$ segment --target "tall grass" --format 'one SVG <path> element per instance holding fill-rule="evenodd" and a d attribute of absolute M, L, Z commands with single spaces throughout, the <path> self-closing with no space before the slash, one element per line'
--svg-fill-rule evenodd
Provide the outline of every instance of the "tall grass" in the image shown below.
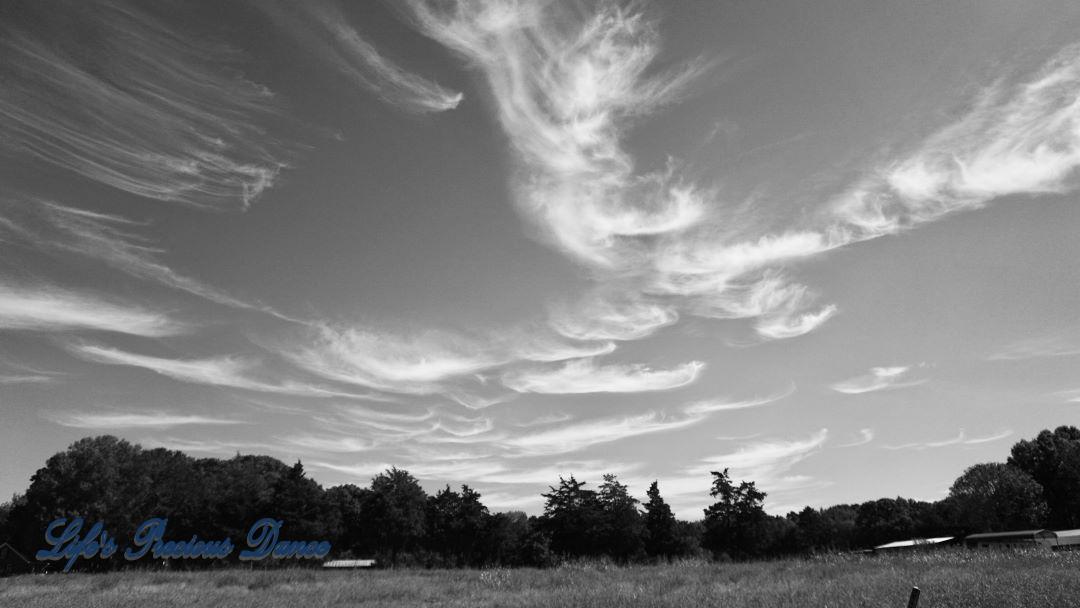
<path fill-rule="evenodd" d="M 509 607 L 550 606 L 611 607 L 800 607 L 828 608 L 905 606 L 911 585 L 922 588 L 921 608 L 958 607 L 987 607 L 1080 606 L 1080 553 L 1023 552 L 1007 553 L 958 550 L 887 556 L 832 556 L 809 559 L 737 564 L 687 561 L 664 565 L 619 567 L 608 563 L 577 562 L 546 570 L 396 570 L 328 572 L 308 569 L 242 570 L 199 572 L 130 571 L 101 574 L 37 575 L 0 579 L 0 606 L 37 607 L 95 606 L 128 607 L 214 606 L 223 608 L 300 606 L 307 608 L 338 606 L 402 607 L 411 606 Z"/>

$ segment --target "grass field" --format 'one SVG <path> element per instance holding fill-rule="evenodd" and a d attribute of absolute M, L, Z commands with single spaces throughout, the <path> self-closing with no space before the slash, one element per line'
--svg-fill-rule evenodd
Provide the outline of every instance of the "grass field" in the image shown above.
<path fill-rule="evenodd" d="M 572 564 L 548 570 L 398 570 L 331 572 L 304 569 L 195 572 L 136 571 L 104 574 L 36 575 L 0 579 L 0 606 L 25 608 L 84 607 L 304 607 L 357 606 L 566 607 L 803 607 L 828 608 L 905 606 L 911 586 L 919 585 L 923 591 L 919 608 L 1080 606 L 1080 553 L 1023 552 L 1019 554 L 957 551 L 901 556 L 845 556 L 744 564 L 720 564 L 696 561 L 660 566 L 619 567 L 602 564 Z"/>

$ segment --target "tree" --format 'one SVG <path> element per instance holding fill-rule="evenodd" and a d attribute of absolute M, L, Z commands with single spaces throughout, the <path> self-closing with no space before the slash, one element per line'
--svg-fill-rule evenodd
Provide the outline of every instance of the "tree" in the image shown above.
<path fill-rule="evenodd" d="M 441 555 L 445 562 L 461 565 L 475 564 L 480 558 L 477 550 L 481 545 L 489 512 L 481 502 L 479 493 L 464 485 L 460 494 L 447 487 L 428 499 L 427 510 L 428 531 L 427 538 L 429 547 Z"/>
<path fill-rule="evenodd" d="M 425 533 L 425 516 L 427 496 L 415 478 L 405 470 L 392 468 L 373 478 L 370 491 L 362 510 L 366 524 L 365 535 L 380 551 L 389 551 L 389 562 L 396 565 L 402 552 L 414 548 Z"/>
<path fill-rule="evenodd" d="M 989 532 L 1041 527 L 1047 513 L 1042 487 L 1026 472 L 1014 466 L 1001 463 L 989 463 L 971 466 L 953 483 L 947 500 L 953 504 L 958 522 L 972 532 Z"/>
<path fill-rule="evenodd" d="M 297 462 L 278 478 L 273 487 L 274 504 L 266 516 L 272 515 L 283 521 L 286 533 L 298 538 L 311 539 L 335 538 L 341 534 L 341 521 L 339 513 L 330 504 L 322 487 L 312 479 L 307 478 L 301 462 Z"/>
<path fill-rule="evenodd" d="M 544 513 L 540 521 L 542 530 L 548 534 L 552 551 L 558 554 L 573 556 L 597 555 L 599 551 L 599 537 L 603 517 L 601 504 L 595 491 L 584 488 L 586 482 L 579 482 L 572 476 L 568 479 L 560 478 L 559 488 L 549 487 L 552 492 L 542 495 L 546 500 Z"/>
<path fill-rule="evenodd" d="M 1033 440 L 1023 440 L 1015 444 L 1012 448 L 1008 463 L 1026 472 L 1042 487 L 1049 512 L 1046 525 L 1059 529 L 1080 527 L 1080 430 L 1072 426 L 1061 426 L 1052 431 L 1044 430 Z"/>
<path fill-rule="evenodd" d="M 717 556 L 726 555 L 733 558 L 744 558 L 757 556 L 763 553 L 766 543 L 764 536 L 767 517 L 762 505 L 767 494 L 758 490 L 754 482 L 743 481 L 737 486 L 733 483 L 727 469 L 722 472 L 711 472 L 714 477 L 710 495 L 719 500 L 705 510 L 705 533 L 703 546 Z"/>
<path fill-rule="evenodd" d="M 143 517 L 140 507 L 146 495 L 155 486 L 141 465 L 142 448 L 112 436 L 101 436 L 79 440 L 63 451 L 52 456 L 32 477 L 23 502 L 15 505 L 11 511 L 9 527 L 16 533 L 16 545 L 28 552 L 40 547 L 43 532 L 48 522 L 60 517 L 82 517 L 91 525 L 99 521 L 117 538 L 129 538 Z"/>
<path fill-rule="evenodd" d="M 863 547 L 870 547 L 894 541 L 913 538 L 916 527 L 916 523 L 912 516 L 911 501 L 899 497 L 894 499 L 885 498 L 864 502 L 857 508 L 856 523 L 857 540 Z"/>
<path fill-rule="evenodd" d="M 326 499 L 330 506 L 337 514 L 337 518 L 340 522 L 339 532 L 334 544 L 335 549 L 340 553 L 356 557 L 368 554 L 374 549 L 365 545 L 363 536 L 364 524 L 363 506 L 368 501 L 371 490 L 351 484 L 332 487 L 326 491 Z"/>
<path fill-rule="evenodd" d="M 677 555 L 678 548 L 676 534 L 677 521 L 670 507 L 661 497 L 658 487 L 658 482 L 654 480 L 647 491 L 648 501 L 644 504 L 645 548 L 647 554 L 654 557 L 659 556 L 667 558 Z"/>
<path fill-rule="evenodd" d="M 600 552 L 620 561 L 626 562 L 644 551 L 644 523 L 638 508 L 639 501 L 629 495 L 627 486 L 619 482 L 615 474 L 604 474 L 604 483 L 599 487 L 598 499 L 601 511 L 601 519 L 599 533 Z"/>

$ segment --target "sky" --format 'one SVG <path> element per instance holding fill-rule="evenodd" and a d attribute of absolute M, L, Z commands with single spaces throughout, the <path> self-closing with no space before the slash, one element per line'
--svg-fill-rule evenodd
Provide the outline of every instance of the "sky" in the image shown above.
<path fill-rule="evenodd" d="M 1080 239 L 1080 205 L 1080 5 L 1066 1 L 808 2 L 793 0 L 637 3 L 486 0 L 164 2 L 13 0 L 0 6 L 0 494 L 22 492 L 45 459 L 84 436 L 107 434 L 200 457 L 264 454 L 296 462 L 324 486 L 367 482 L 390 465 L 408 469 L 429 490 L 468 483 L 492 510 L 542 511 L 541 494 L 565 475 L 596 484 L 613 472 L 641 498 L 653 479 L 680 517 L 700 519 L 714 470 L 758 483 L 771 513 L 893 496 L 937 500 L 968 465 L 1005 459 L 1012 444 L 1045 428 L 1080 423 Z"/>

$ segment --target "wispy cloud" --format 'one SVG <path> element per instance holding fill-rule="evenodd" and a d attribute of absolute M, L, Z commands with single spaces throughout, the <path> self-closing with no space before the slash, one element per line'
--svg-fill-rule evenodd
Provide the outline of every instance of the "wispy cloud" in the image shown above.
<path fill-rule="evenodd" d="M 392 106 L 418 113 L 439 112 L 456 108 L 463 98 L 463 93 L 449 90 L 428 79 L 408 71 L 383 55 L 351 25 L 338 6 L 328 0 L 312 0 L 301 2 L 272 0 L 255 2 L 251 4 L 268 14 L 278 26 L 288 32 L 305 48 L 333 66 L 352 83 L 377 95 Z"/>
<path fill-rule="evenodd" d="M 606 268 L 622 264 L 638 238 L 675 232 L 694 224 L 705 212 L 700 193 L 674 179 L 670 171 L 635 176 L 629 155 L 622 149 L 620 139 L 629 119 L 680 98 L 690 82 L 709 68 L 704 62 L 692 62 L 677 70 L 651 74 L 649 69 L 660 50 L 656 25 L 637 12 L 602 2 L 586 14 L 561 4 L 465 1 L 437 5 L 417 0 L 408 3 L 419 30 L 462 55 L 480 70 L 487 84 L 499 119 L 528 175 L 517 183 L 519 205 L 552 243 L 579 261 Z"/>
<path fill-rule="evenodd" d="M 771 235 L 756 229 L 757 219 L 725 217 L 721 193 L 683 178 L 677 160 L 655 171 L 638 171 L 624 141 L 637 120 L 689 94 L 691 85 L 721 62 L 695 59 L 671 70 L 653 69 L 660 47 L 658 23 L 638 7 L 602 2 L 574 8 L 557 3 L 505 3 L 462 0 L 439 6 L 418 0 L 408 3 L 419 30 L 467 58 L 483 74 L 501 125 L 522 165 L 513 185 L 519 210 L 537 227 L 542 238 L 575 261 L 592 270 L 600 288 L 574 306 L 562 305 L 552 310 L 551 325 L 566 337 L 581 339 L 637 340 L 675 323 L 683 311 L 707 317 L 739 318 L 767 316 L 755 329 L 765 339 L 792 338 L 815 330 L 836 313 L 836 306 L 812 307 L 812 299 L 799 287 L 778 299 L 738 289 L 747 276 L 843 245 L 820 230 L 789 230 Z M 758 288 L 786 289 L 779 279 Z"/>
<path fill-rule="evenodd" d="M 715 413 L 725 411 L 738 410 L 759 407 L 777 402 L 791 395 L 796 391 L 793 384 L 788 390 L 764 397 L 744 400 L 718 399 L 701 400 L 683 406 L 681 410 L 684 414 L 695 416 Z"/>
<path fill-rule="evenodd" d="M 639 364 L 623 364 L 597 365 L 591 358 L 570 361 L 557 368 L 539 368 L 510 371 L 503 375 L 502 380 L 507 387 L 519 392 L 560 394 L 611 392 L 618 393 L 668 390 L 691 384 L 705 367 L 704 362 L 692 361 L 667 369 L 655 369 Z"/>
<path fill-rule="evenodd" d="M 745 445 L 730 453 L 709 457 L 691 471 L 704 472 L 726 468 L 731 468 L 733 477 L 751 479 L 763 483 L 788 469 L 818 451 L 826 442 L 828 435 L 827 429 L 822 429 L 805 439 L 760 441 Z"/>
<path fill-rule="evenodd" d="M 813 331 L 822 325 L 837 313 L 838 309 L 836 305 L 827 305 L 816 311 L 811 312 L 776 315 L 770 315 L 757 322 L 755 328 L 760 336 L 770 339 L 786 339 L 801 336 Z"/>
<path fill-rule="evenodd" d="M 882 448 L 889 450 L 904 450 L 908 449 L 921 450 L 945 447 L 957 445 L 975 445 L 997 441 L 1010 437 L 1015 433 L 1011 430 L 1004 430 L 990 435 L 978 437 L 968 437 L 965 430 L 961 429 L 955 437 L 933 441 L 914 442 L 896 445 L 883 445 Z"/>
<path fill-rule="evenodd" d="M 283 356 L 305 370 L 325 378 L 387 392 L 419 395 L 440 394 L 470 409 L 482 409 L 514 398 L 506 390 L 496 391 L 484 386 L 483 372 L 518 362 L 552 362 L 609 354 L 615 350 L 614 341 L 568 341 L 547 329 L 517 328 L 477 335 L 435 330 L 416 332 L 395 332 L 363 327 L 336 327 L 320 324 L 312 325 L 303 345 L 298 347 L 291 343 L 273 347 Z"/>
<path fill-rule="evenodd" d="M 41 199 L 23 197 L 8 208 L 0 208 L 9 215 L 5 225 L 10 239 L 22 241 L 29 246 L 51 252 L 71 253 L 102 261 L 110 266 L 137 278 L 157 282 L 166 286 L 193 294 L 219 304 L 238 308 L 259 310 L 283 318 L 288 318 L 262 304 L 246 302 L 191 277 L 180 274 L 158 260 L 163 251 L 135 232 L 142 224 L 120 216 L 80 209 Z"/>
<path fill-rule="evenodd" d="M 0 375 L 0 385 L 29 384 L 50 384 L 58 381 L 57 376 L 47 375 L 23 374 L 17 375 Z"/>
<path fill-rule="evenodd" d="M 440 382 L 476 373 L 499 364 L 504 360 L 479 341 L 446 332 L 433 331 L 413 336 L 405 336 L 356 328 L 336 329 L 326 326 L 319 328 L 313 344 L 298 351 L 285 351 L 285 356 L 304 369 L 329 379 L 392 392 L 420 394 L 428 394 L 441 391 Z"/>
<path fill-rule="evenodd" d="M 846 394 L 857 394 L 915 386 L 925 383 L 929 379 L 911 379 L 912 366 L 890 366 L 888 367 L 871 367 L 868 373 L 831 385 L 834 391 Z"/>
<path fill-rule="evenodd" d="M 864 428 L 859 430 L 859 439 L 839 446 L 843 448 L 860 446 L 868 444 L 873 441 L 875 434 L 872 428 Z"/>
<path fill-rule="evenodd" d="M 27 286 L 0 282 L 0 330 L 64 331 L 69 330 L 86 330 L 107 331 L 147 337 L 160 337 L 178 334 L 188 330 L 188 326 L 174 319 L 167 314 L 139 306 L 106 300 L 96 295 L 48 286 Z"/>
<path fill-rule="evenodd" d="M 262 380 L 256 376 L 261 362 L 255 358 L 234 355 L 188 359 L 178 359 L 137 354 L 110 347 L 84 342 L 71 342 L 65 346 L 70 353 L 85 360 L 101 364 L 137 367 L 155 372 L 178 381 L 205 385 L 319 398 L 346 397 L 365 399 L 378 399 L 376 395 L 354 394 L 291 380 L 278 381 Z"/>
<path fill-rule="evenodd" d="M 574 305 L 562 304 L 551 308 L 550 325 L 561 335 L 576 340 L 638 340 L 678 321 L 679 316 L 673 307 L 641 298 L 629 299 L 622 295 L 609 296 L 595 292 Z"/>
<path fill-rule="evenodd" d="M 0 50 L 7 59 L 0 70 L 5 85 L 0 93 L 0 130 L 3 146 L 94 180 L 140 196 L 213 209 L 244 208 L 272 184 L 283 164 L 259 122 L 274 110 L 269 91 L 236 75 L 236 54 L 225 46 L 201 39 L 191 39 L 129 2 L 97 0 L 65 7 L 65 18 L 77 20 L 83 36 L 66 35 L 65 19 L 57 19 L 52 6 L 34 4 L 24 7 L 23 19 L 7 21 L 0 31 Z"/>
<path fill-rule="evenodd" d="M 503 444 L 518 453 L 535 456 L 548 456 L 576 451 L 596 445 L 625 439 L 637 436 L 686 428 L 697 423 L 701 419 L 696 417 L 666 416 L 661 413 L 649 412 L 641 415 L 594 420 L 576 423 L 539 432 L 525 434 L 505 440 Z"/>
<path fill-rule="evenodd" d="M 1073 335 L 1067 336 L 1057 336 L 1029 339 L 1015 342 L 988 356 L 987 360 L 1002 361 L 1014 361 L 1041 358 L 1065 357 L 1080 355 L 1080 345 Z"/>
<path fill-rule="evenodd" d="M 84 429 L 98 430 L 103 429 L 160 428 L 197 425 L 225 425 L 246 424 L 242 421 L 226 418 L 220 418 L 196 415 L 181 415 L 162 412 L 151 413 L 143 412 L 130 412 L 96 413 L 72 412 L 49 412 L 42 414 L 45 418 L 62 426 Z"/>
<path fill-rule="evenodd" d="M 834 213 L 857 232 L 848 238 L 862 239 L 895 232 L 960 210 L 978 208 L 994 198 L 1012 195 L 1033 195 L 1068 192 L 1076 188 L 1070 179 L 1080 164 L 1080 45 L 1070 45 L 1047 62 L 1033 77 L 1010 86 L 1004 78 L 982 91 L 967 114 L 927 139 L 910 155 L 881 169 L 834 204 Z"/>

